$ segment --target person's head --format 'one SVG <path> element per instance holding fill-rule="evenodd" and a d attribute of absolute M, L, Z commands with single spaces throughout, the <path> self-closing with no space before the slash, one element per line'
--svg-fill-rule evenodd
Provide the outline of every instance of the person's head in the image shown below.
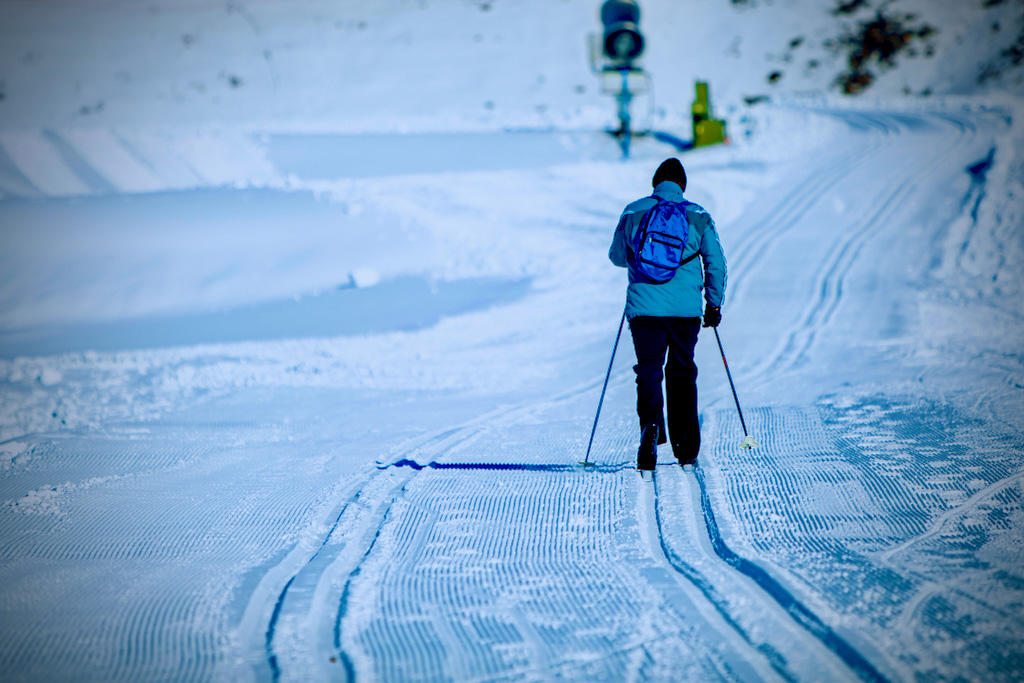
<path fill-rule="evenodd" d="M 664 181 L 670 181 L 679 185 L 680 189 L 685 191 L 687 182 L 686 172 L 678 158 L 669 158 L 662 162 L 656 171 L 652 179 L 652 187 L 657 187 L 658 184 Z"/>

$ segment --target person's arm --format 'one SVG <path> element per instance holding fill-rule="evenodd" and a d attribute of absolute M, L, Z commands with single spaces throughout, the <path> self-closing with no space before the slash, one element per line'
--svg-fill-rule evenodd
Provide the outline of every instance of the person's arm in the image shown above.
<path fill-rule="evenodd" d="M 627 257 L 628 251 L 627 237 L 628 221 L 629 214 L 624 212 L 620 218 L 614 233 L 611 245 L 609 251 L 609 259 L 615 266 L 622 267 L 628 267 Z"/>
<path fill-rule="evenodd" d="M 727 265 L 725 256 L 713 221 L 709 215 L 705 213 L 701 217 L 706 219 L 707 225 L 703 232 L 700 250 L 704 267 L 705 279 L 705 298 L 707 305 L 720 309 L 724 300 L 727 281 Z"/>

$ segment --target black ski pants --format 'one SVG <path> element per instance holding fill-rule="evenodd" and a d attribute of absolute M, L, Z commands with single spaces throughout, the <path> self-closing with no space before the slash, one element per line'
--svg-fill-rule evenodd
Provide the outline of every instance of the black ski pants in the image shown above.
<path fill-rule="evenodd" d="M 697 369 L 693 357 L 701 322 L 700 318 L 638 316 L 629 321 L 636 354 L 637 409 L 641 431 L 648 424 L 657 424 L 660 431 L 659 443 L 665 443 L 666 426 L 662 385 L 665 380 L 668 403 L 668 434 L 676 459 L 691 460 L 697 457 L 700 446 L 700 437 L 697 410 Z"/>

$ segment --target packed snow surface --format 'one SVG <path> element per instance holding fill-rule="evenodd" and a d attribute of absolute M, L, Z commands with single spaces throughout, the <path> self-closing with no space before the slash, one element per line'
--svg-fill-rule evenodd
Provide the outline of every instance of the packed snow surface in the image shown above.
<path fill-rule="evenodd" d="M 676 150 L 650 137 L 636 139 L 628 161 L 605 129 L 614 110 L 586 66 L 586 33 L 598 29 L 592 2 L 303 3 L 4 3 L 0 10 L 0 671 L 2 680 L 1021 680 L 1024 672 L 1024 150 L 1019 74 L 1007 67 L 1020 3 L 848 3 L 851 14 L 806 1 L 644 3 L 648 67 L 658 91 L 644 121 L 685 138 L 693 79 L 708 78 L 732 143 L 680 154 L 690 177 L 686 195 L 714 216 L 731 270 L 720 335 L 756 449 L 739 448 L 743 433 L 713 333 L 704 329 L 697 347 L 703 448 L 695 471 L 676 467 L 667 448 L 647 481 L 633 469 L 638 431 L 628 329 L 619 345 L 587 470 L 581 467 L 622 309 L 626 274 L 606 259 L 621 207 L 649 192 L 652 170 Z M 915 56 L 901 53 L 857 99 L 839 96 L 833 84 L 844 57 L 827 44 L 881 11 L 936 28 Z"/>

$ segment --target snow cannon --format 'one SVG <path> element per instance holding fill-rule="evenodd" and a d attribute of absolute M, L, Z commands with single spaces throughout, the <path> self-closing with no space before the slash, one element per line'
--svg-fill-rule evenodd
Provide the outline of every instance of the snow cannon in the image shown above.
<path fill-rule="evenodd" d="M 607 59 L 617 67 L 629 66 L 632 61 L 640 56 L 644 48 L 644 38 L 639 29 L 640 9 L 635 0 L 606 0 L 601 8 L 601 20 L 604 27 L 602 45 L 603 52 Z"/>
<path fill-rule="evenodd" d="M 708 86 L 707 82 L 696 82 L 696 100 L 692 106 L 693 126 L 693 146 L 698 147 L 725 142 L 727 140 L 725 132 L 725 121 L 711 118 L 711 111 Z"/>
<path fill-rule="evenodd" d="M 607 0 L 601 5 L 600 14 L 603 30 L 600 35 L 590 33 L 590 61 L 592 70 L 601 76 L 603 92 L 614 96 L 618 105 L 619 128 L 607 131 L 618 138 L 624 157 L 628 157 L 631 138 L 633 134 L 630 110 L 631 101 L 637 95 L 647 91 L 646 73 L 633 63 L 643 52 L 645 45 L 644 37 L 639 29 L 640 9 L 635 0 Z"/>

